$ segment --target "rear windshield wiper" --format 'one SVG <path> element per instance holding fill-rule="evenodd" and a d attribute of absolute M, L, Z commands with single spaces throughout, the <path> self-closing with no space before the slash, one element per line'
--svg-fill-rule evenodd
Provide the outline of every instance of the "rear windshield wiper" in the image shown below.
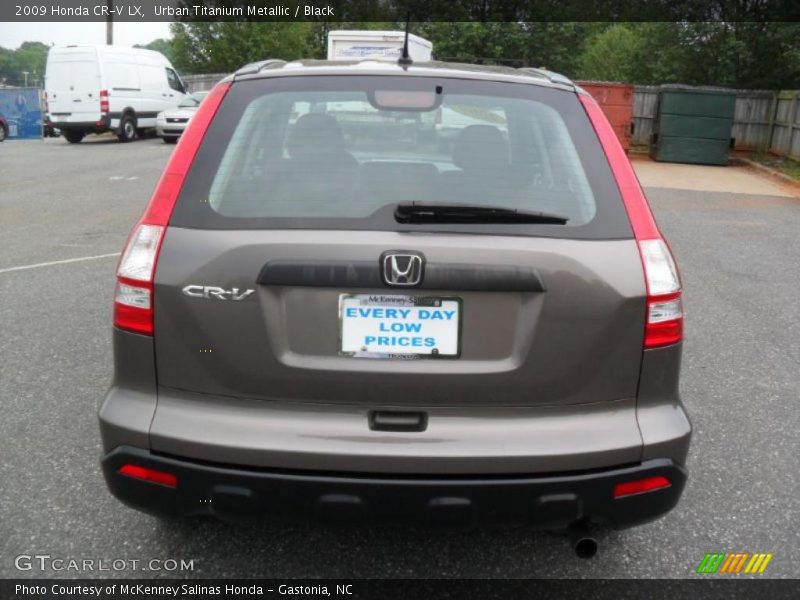
<path fill-rule="evenodd" d="M 398 223 L 486 223 L 509 224 L 513 223 L 524 224 L 567 224 L 568 218 L 564 216 L 548 213 L 490 206 L 486 205 L 456 204 L 430 204 L 412 202 L 397 204 L 394 215 Z"/>

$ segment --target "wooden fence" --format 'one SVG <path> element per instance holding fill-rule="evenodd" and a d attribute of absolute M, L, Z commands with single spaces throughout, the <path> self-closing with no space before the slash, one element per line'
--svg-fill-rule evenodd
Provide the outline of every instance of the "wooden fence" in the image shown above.
<path fill-rule="evenodd" d="M 207 91 L 213 88 L 215 84 L 228 75 L 227 73 L 219 73 L 215 74 L 207 74 L 185 75 L 181 77 L 186 86 L 189 93 L 200 91 Z"/>
<path fill-rule="evenodd" d="M 800 160 L 800 91 L 783 91 L 778 93 L 775 98 L 775 108 L 770 141 L 769 150 L 780 154 L 784 154 Z"/>
<path fill-rule="evenodd" d="M 732 133 L 736 149 L 766 151 L 789 156 L 800 161 L 800 91 L 788 91 L 736 90 L 736 100 Z M 653 128 L 657 105 L 658 86 L 635 86 L 633 106 L 633 128 L 632 145 L 648 145 Z"/>

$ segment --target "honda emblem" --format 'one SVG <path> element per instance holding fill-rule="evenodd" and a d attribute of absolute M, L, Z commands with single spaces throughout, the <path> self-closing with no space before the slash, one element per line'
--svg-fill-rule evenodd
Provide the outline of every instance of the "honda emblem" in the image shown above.
<path fill-rule="evenodd" d="M 386 286 L 403 287 L 413 287 L 420 284 L 423 277 L 424 257 L 418 253 L 399 251 L 391 251 L 383 254 L 381 258 L 383 279 Z"/>

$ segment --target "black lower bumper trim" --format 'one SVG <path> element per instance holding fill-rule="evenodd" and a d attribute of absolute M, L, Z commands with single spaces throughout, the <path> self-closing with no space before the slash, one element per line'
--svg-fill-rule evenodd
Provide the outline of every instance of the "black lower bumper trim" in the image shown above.
<path fill-rule="evenodd" d="M 142 449 L 122 446 L 103 457 L 102 466 L 110 491 L 125 503 L 146 512 L 176 515 L 196 515 L 209 514 L 225 519 L 237 519 L 265 515 L 273 517 L 317 517 L 324 520 L 421 520 L 462 525 L 478 522 L 526 523 L 536 527 L 557 529 L 579 521 L 622 528 L 647 522 L 662 516 L 676 505 L 685 485 L 686 470 L 667 459 L 650 460 L 636 465 L 584 473 L 535 476 L 480 477 L 444 476 L 438 478 L 371 474 L 361 476 L 286 472 L 212 465 L 154 454 Z M 670 487 L 614 500 L 613 493 L 615 484 L 659 475 L 667 477 L 671 483 Z M 175 474 L 178 483 L 176 488 L 146 482 L 117 473 L 125 463 Z"/>
<path fill-rule="evenodd" d="M 63 131 L 76 131 L 86 133 L 103 133 L 108 131 L 111 126 L 111 119 L 109 115 L 103 115 L 98 121 L 84 122 L 55 122 L 51 123 L 52 127 L 58 128 Z"/>

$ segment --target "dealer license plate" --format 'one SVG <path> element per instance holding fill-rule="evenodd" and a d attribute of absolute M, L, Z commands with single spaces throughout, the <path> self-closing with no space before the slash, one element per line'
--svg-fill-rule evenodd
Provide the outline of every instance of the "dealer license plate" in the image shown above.
<path fill-rule="evenodd" d="M 460 356 L 460 345 L 462 302 L 460 298 L 369 294 L 354 295 L 342 294 L 339 301 L 340 335 L 340 354 L 348 356 L 374 358 L 454 358 Z"/>

